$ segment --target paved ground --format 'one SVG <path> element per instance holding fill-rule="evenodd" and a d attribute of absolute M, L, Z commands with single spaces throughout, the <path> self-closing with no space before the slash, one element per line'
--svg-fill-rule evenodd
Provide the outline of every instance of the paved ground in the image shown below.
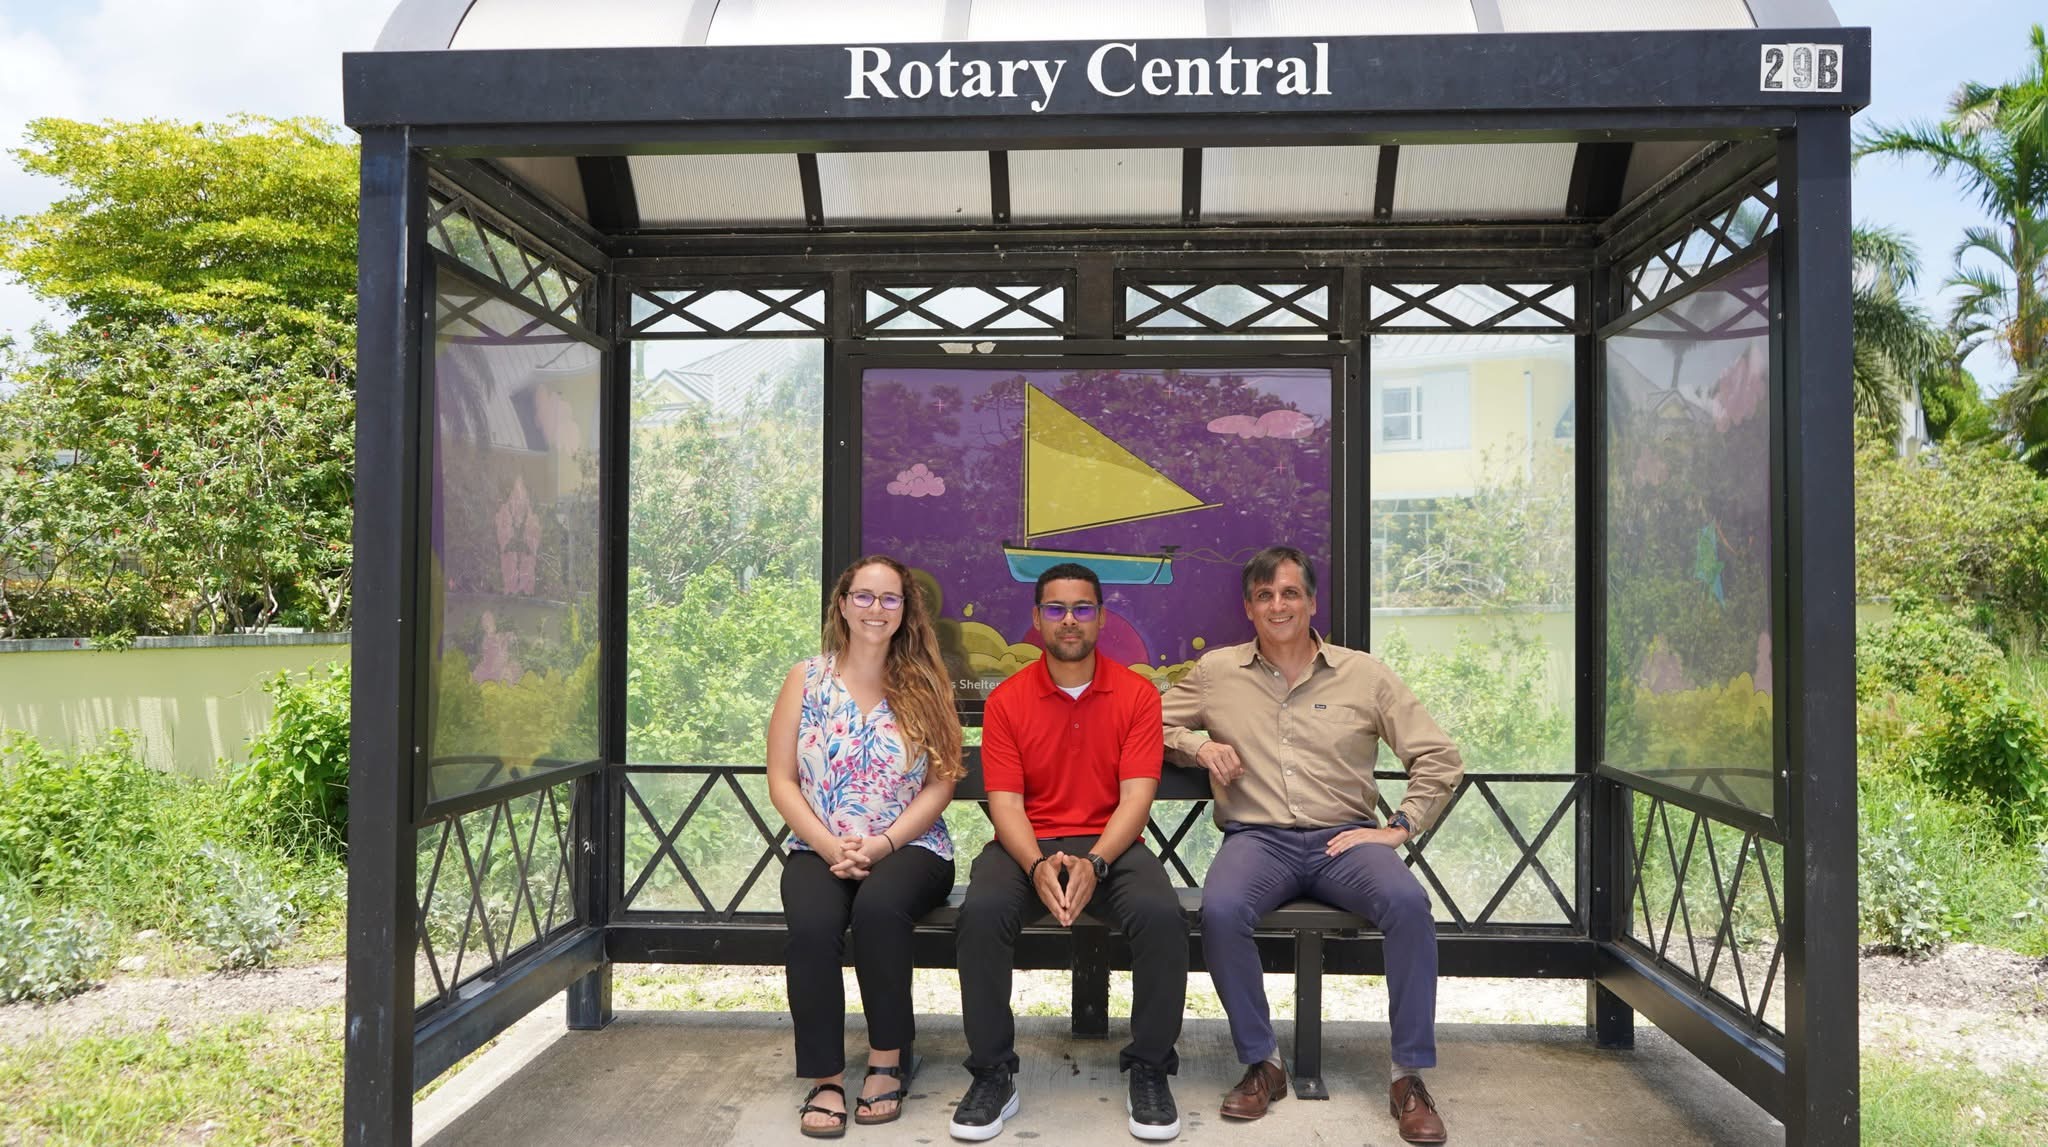
<path fill-rule="evenodd" d="M 559 1003 L 540 1009 L 416 1108 L 416 1143 L 440 1147 L 495 1147 L 552 1142 L 609 1145 L 801 1144 L 795 1110 L 803 1090 L 793 1078 L 788 1017 L 762 1013 L 623 1012 L 605 1032 L 564 1032 Z M 1736 1090 L 1645 1023 L 1634 1052 L 1600 1052 L 1585 1041 L 1581 1027 L 1461 1024 L 1439 1029 L 1441 1066 L 1429 1075 L 1454 1144 L 1578 1144 L 1783 1144 L 1783 1129 Z M 1352 1021 L 1325 1025 L 1327 1101 L 1284 1100 L 1256 1124 L 1225 1123 L 1214 1110 L 1239 1073 L 1223 1020 L 1189 1020 L 1180 1047 L 1182 1065 L 1174 1087 L 1184 1117 L 1180 1142 L 1241 1146 L 1400 1143 L 1386 1108 L 1386 1027 Z M 1129 1144 L 1116 1056 L 1125 1034 L 1115 1022 L 1108 1041 L 1074 1041 L 1063 1017 L 1019 1020 L 1021 1111 L 995 1143 Z M 920 1017 L 920 1052 L 926 1059 L 900 1123 L 885 1127 L 851 1127 L 846 1140 L 877 1144 L 946 1144 L 949 1110 L 965 1089 L 964 1042 L 956 1015 Z M 849 1048 L 864 1046 L 857 1017 L 849 1024 Z"/>

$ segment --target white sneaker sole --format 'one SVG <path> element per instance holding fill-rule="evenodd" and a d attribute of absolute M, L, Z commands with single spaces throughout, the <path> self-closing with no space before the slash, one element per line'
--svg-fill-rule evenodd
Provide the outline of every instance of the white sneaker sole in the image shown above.
<path fill-rule="evenodd" d="M 964 1125 L 956 1121 L 949 1121 L 949 1134 L 957 1140 L 980 1142 L 995 1138 L 1003 1131 L 1006 1121 L 1016 1116 L 1020 1108 L 1019 1094 L 1013 1091 L 997 1119 L 988 1125 Z"/>
<path fill-rule="evenodd" d="M 1126 1113 L 1134 1116 L 1127 1121 L 1130 1134 L 1139 1139 L 1154 1141 L 1162 1141 L 1176 1139 L 1182 1126 L 1178 1118 L 1173 1123 L 1166 1125 L 1143 1124 L 1135 1119 L 1130 1100 L 1126 1097 Z"/>

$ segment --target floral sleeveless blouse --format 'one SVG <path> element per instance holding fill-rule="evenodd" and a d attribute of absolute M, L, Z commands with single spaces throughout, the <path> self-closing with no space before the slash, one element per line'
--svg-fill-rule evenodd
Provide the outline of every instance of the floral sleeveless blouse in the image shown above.
<path fill-rule="evenodd" d="M 886 697 L 864 716 L 850 692 L 840 680 L 830 655 L 806 660 L 797 749 L 797 768 L 800 790 L 813 811 L 834 835 L 876 835 L 890 827 L 922 789 L 927 775 L 927 755 L 907 762 L 905 747 Z M 916 840 L 898 843 L 922 846 L 943 859 L 953 860 L 952 844 L 942 818 Z M 809 850 L 809 846 L 793 835 L 789 846 L 794 850 Z"/>

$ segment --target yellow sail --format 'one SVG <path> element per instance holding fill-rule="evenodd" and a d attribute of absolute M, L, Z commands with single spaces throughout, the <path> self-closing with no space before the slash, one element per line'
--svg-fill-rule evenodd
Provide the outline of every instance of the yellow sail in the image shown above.
<path fill-rule="evenodd" d="M 1061 532 L 1141 520 L 1218 506 L 1201 500 L 1035 388 L 1027 384 L 1023 471 L 1026 539 Z"/>

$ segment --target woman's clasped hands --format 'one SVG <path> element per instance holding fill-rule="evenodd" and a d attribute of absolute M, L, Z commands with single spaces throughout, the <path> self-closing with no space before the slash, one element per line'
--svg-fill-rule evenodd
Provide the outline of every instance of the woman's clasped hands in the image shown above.
<path fill-rule="evenodd" d="M 849 834 L 837 839 L 837 856 L 828 856 L 830 872 L 842 879 L 863 880 L 869 875 L 874 865 L 894 851 L 893 842 L 885 835 L 867 835 Z"/>

